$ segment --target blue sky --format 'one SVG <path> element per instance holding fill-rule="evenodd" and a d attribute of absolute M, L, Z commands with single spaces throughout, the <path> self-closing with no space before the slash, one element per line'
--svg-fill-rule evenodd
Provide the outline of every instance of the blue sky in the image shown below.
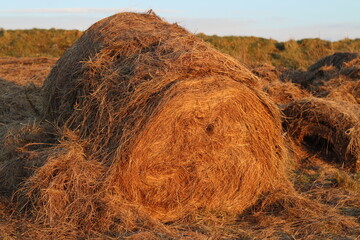
<path fill-rule="evenodd" d="M 78 29 L 85 30 L 94 22 L 120 11 L 131 11 L 142 12 L 152 9 L 160 16 L 170 22 L 177 22 L 192 32 L 197 33 L 224 35 L 253 36 L 271 38 L 281 41 L 291 39 L 314 38 L 318 37 L 329 40 L 338 40 L 346 37 L 353 38 L 360 38 L 360 0 L 236 0 L 196 0 L 184 0 L 178 1 L 162 0 L 56 0 L 0 0 L 0 27 L 7 29 L 52 28 Z"/>

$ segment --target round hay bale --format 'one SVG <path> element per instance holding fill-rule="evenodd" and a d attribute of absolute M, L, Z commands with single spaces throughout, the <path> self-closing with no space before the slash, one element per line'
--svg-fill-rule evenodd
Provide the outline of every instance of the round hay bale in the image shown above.
<path fill-rule="evenodd" d="M 129 212 L 129 206 L 138 208 L 153 218 L 164 222 L 176 220 L 196 210 L 241 212 L 256 202 L 262 194 L 282 189 L 292 189 L 286 177 L 284 167 L 287 155 L 281 128 L 280 115 L 276 107 L 259 88 L 258 80 L 249 70 L 233 59 L 213 49 L 209 45 L 176 24 L 169 24 L 153 14 L 120 13 L 100 21 L 89 28 L 83 35 L 59 60 L 46 80 L 44 87 L 44 117 L 51 121 L 56 121 L 58 125 L 75 131 L 86 145 L 84 154 L 100 162 L 107 170 L 103 186 L 97 190 L 105 193 L 106 204 L 114 216 L 118 213 Z M 56 176 L 69 176 L 58 172 Z M 35 176 L 36 183 L 43 181 Z M 42 193 L 47 188 L 41 184 Z"/>
<path fill-rule="evenodd" d="M 307 98 L 284 105 L 283 113 L 286 115 L 285 128 L 288 132 L 298 143 L 302 143 L 311 149 L 321 153 L 331 159 L 355 170 L 359 171 L 360 157 L 360 117 L 360 109 L 358 105 L 345 102 L 339 102 L 315 98 Z"/>

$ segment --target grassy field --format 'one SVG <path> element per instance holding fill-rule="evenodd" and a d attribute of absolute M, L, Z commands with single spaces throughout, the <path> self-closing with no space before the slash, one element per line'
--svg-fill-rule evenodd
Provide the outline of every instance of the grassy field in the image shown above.
<path fill-rule="evenodd" d="M 281 42 L 274 40 L 255 37 L 246 37 L 230 36 L 222 37 L 214 35 L 210 36 L 203 34 L 198 34 L 198 36 L 211 44 L 217 49 L 239 60 L 247 65 L 254 65 L 260 63 L 266 63 L 271 64 L 277 67 L 286 67 L 294 69 L 301 69 L 306 68 L 311 64 L 323 57 L 340 51 L 355 52 L 360 52 L 360 39 L 344 39 L 340 41 L 333 42 L 317 39 L 290 40 L 285 42 Z M 52 29 L 48 30 L 38 29 L 33 29 L 29 30 L 0 30 L 0 56 L 23 57 L 60 57 L 67 48 L 68 48 L 81 36 L 82 32 L 77 30 L 66 30 Z"/>

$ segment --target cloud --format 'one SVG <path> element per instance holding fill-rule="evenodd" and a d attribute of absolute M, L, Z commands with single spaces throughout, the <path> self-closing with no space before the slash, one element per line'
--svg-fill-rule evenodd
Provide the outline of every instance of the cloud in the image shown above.
<path fill-rule="evenodd" d="M 205 33 L 211 35 L 239 35 L 244 28 L 250 27 L 254 27 L 259 23 L 254 20 L 239 20 L 235 19 L 213 18 L 202 18 L 204 19 L 198 18 L 166 18 L 171 22 L 175 22 L 184 27 L 190 31 L 194 33 Z"/>
<path fill-rule="evenodd" d="M 149 10 L 147 9 L 125 8 L 35 8 L 31 9 L 16 9 L 0 10 L 0 15 L 1 13 L 6 14 L 90 14 L 95 13 L 112 14 L 118 12 L 130 11 L 133 12 L 146 12 Z M 158 9 L 154 10 L 157 13 L 177 13 L 180 11 L 175 10 Z"/>
<path fill-rule="evenodd" d="M 267 22 L 251 20 L 247 21 L 232 19 L 204 19 L 188 18 L 178 19 L 174 18 L 170 20 L 177 22 L 192 32 L 197 33 L 204 33 L 210 35 L 217 35 L 224 36 L 228 35 L 241 36 L 253 36 L 267 38 L 271 38 L 280 41 L 286 41 L 290 39 L 317 38 L 334 41 L 346 38 L 360 38 L 360 24 L 357 22 L 349 22 L 322 24 L 307 24 L 300 26 L 293 26 L 289 25 L 278 27 L 278 24 L 270 24 Z"/>

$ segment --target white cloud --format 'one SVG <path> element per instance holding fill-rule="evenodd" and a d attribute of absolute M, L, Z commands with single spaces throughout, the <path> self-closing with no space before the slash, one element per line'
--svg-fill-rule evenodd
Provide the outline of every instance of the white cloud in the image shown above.
<path fill-rule="evenodd" d="M 1 13 L 6 14 L 79 14 L 100 13 L 105 13 L 112 14 L 112 13 L 128 11 L 135 12 L 147 12 L 149 9 L 124 8 L 123 8 L 35 8 L 31 9 L 16 9 L 0 10 L 0 15 Z M 168 10 L 156 9 L 158 10 L 153 10 L 157 13 L 175 13 L 180 11 L 174 10 Z"/>
<path fill-rule="evenodd" d="M 266 38 L 270 38 L 281 41 L 286 41 L 290 39 L 319 38 L 334 41 L 346 38 L 360 38 L 360 24 L 356 22 L 346 22 L 334 24 L 318 24 L 298 26 L 277 27 L 275 22 L 272 27 L 272 25 L 258 21 L 246 21 L 231 19 L 203 19 L 188 18 L 184 19 L 171 19 L 172 21 L 176 21 L 183 26 L 192 32 L 197 33 L 204 33 L 212 36 L 213 34 L 223 36 L 227 35 L 242 36 L 253 36 Z"/>

